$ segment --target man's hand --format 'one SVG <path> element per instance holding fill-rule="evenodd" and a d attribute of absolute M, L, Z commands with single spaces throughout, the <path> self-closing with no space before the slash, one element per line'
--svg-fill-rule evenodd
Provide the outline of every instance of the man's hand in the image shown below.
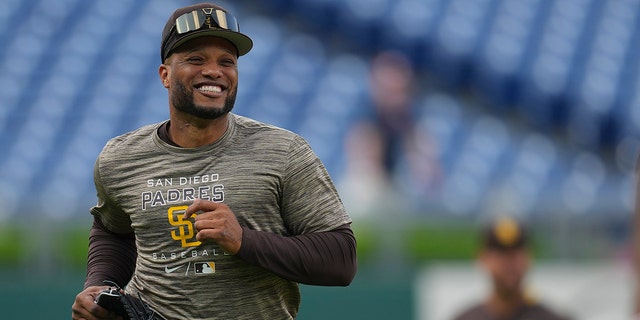
<path fill-rule="evenodd" d="M 183 219 L 187 219 L 193 215 L 197 214 L 194 219 L 197 232 L 196 238 L 199 242 L 208 240 L 216 242 L 224 251 L 232 255 L 237 253 L 241 246 L 243 231 L 235 215 L 226 204 L 213 202 L 200 199 L 196 199 L 186 210 Z"/>
<path fill-rule="evenodd" d="M 123 319 L 95 303 L 95 299 L 101 291 L 110 288 L 107 286 L 92 286 L 87 288 L 78 294 L 72 306 L 72 319 L 77 320 L 83 319 L 84 320 L 104 320 Z"/>

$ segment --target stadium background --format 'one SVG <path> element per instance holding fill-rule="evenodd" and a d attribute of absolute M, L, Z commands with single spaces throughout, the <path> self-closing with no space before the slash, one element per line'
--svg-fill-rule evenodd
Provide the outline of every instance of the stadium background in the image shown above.
<path fill-rule="evenodd" d="M 255 40 L 254 51 L 239 60 L 240 88 L 235 112 L 290 129 L 306 138 L 331 172 L 354 219 L 359 245 L 360 271 L 350 288 L 303 287 L 302 319 L 437 319 L 430 311 L 454 303 L 477 286 L 461 280 L 475 273 L 476 228 L 490 215 L 511 213 L 528 222 L 534 232 L 536 264 L 542 270 L 540 286 L 562 293 L 554 303 L 584 319 L 624 319 L 630 309 L 629 237 L 632 205 L 633 176 L 640 125 L 639 33 L 640 0 L 267 0 L 218 2 L 239 17 L 241 29 Z M 166 17 L 177 7 L 193 2 L 160 0 L 2 0 L 0 4 L 0 166 L 0 301 L 5 319 L 68 319 L 71 302 L 82 286 L 91 205 L 95 202 L 91 168 L 98 152 L 110 137 L 167 117 L 166 94 L 157 77 L 160 35 Z M 432 143 L 425 145 L 442 181 L 424 194 L 404 166 L 393 177 L 404 188 L 394 188 L 366 205 L 349 186 L 350 169 L 346 141 L 351 128 L 370 110 L 369 66 L 373 57 L 387 49 L 403 53 L 411 62 L 414 73 L 415 124 Z M 588 294 L 605 290 L 610 300 Z M 561 274 L 574 280 L 554 282 Z"/>

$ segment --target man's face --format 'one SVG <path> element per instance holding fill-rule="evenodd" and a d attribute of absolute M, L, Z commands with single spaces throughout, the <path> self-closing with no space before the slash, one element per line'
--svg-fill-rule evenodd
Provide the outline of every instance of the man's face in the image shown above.
<path fill-rule="evenodd" d="M 172 108 L 182 113 L 199 118 L 208 119 L 216 119 L 230 112 L 233 108 L 237 93 L 238 74 L 237 63 L 237 52 L 235 46 L 225 39 L 205 36 L 190 40 L 176 49 L 160 68 L 159 73 L 164 86 L 169 90 L 169 101 Z"/>
<path fill-rule="evenodd" d="M 491 249 L 485 249 L 480 256 L 480 261 L 482 265 L 491 278 L 496 293 L 505 297 L 515 295 L 521 293 L 525 276 L 528 270 L 530 262 L 530 257 L 528 252 L 523 248 L 518 248 L 514 249 L 501 250 Z"/>

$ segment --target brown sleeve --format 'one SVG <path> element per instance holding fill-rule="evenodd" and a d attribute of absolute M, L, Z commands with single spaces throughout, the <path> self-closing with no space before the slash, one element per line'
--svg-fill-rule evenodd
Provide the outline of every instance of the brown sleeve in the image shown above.
<path fill-rule="evenodd" d="M 113 281 L 122 288 L 129 282 L 134 270 L 137 257 L 134 234 L 118 234 L 108 231 L 102 224 L 99 219 L 94 217 L 93 224 L 90 233 L 87 266 L 87 276 L 84 284 L 84 288 L 91 286 L 100 286 L 104 285 L 103 280 Z"/>
<path fill-rule="evenodd" d="M 272 272 L 285 279 L 305 284 L 332 286 L 348 286 L 354 278 L 357 269 L 356 248 L 356 241 L 350 225 L 346 224 L 331 231 L 315 233 L 286 237 L 267 232 L 264 232 L 243 228 L 243 235 L 242 244 L 237 256 L 250 263 L 259 266 Z"/>

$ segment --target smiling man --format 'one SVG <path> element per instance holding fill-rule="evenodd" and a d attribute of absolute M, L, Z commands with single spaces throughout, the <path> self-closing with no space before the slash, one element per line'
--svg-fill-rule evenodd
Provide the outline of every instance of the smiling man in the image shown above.
<path fill-rule="evenodd" d="M 106 288 L 102 281 L 111 281 L 124 288 L 123 294 L 153 312 L 146 319 L 295 319 L 300 303 L 299 283 L 315 285 L 348 286 L 356 273 L 356 242 L 350 227 L 351 221 L 325 168 L 306 141 L 297 134 L 232 113 L 238 88 L 238 58 L 252 50 L 252 40 L 240 32 L 235 18 L 218 5 L 204 3 L 177 9 L 169 19 L 163 31 L 159 75 L 162 84 L 168 91 L 169 119 L 161 123 L 149 125 L 110 140 L 99 155 L 94 168 L 94 180 L 99 201 L 91 210 L 94 220 L 90 235 L 87 275 L 83 291 L 77 295 L 72 307 L 73 319 L 118 319 L 119 315 L 95 302 L 96 297 Z"/>

